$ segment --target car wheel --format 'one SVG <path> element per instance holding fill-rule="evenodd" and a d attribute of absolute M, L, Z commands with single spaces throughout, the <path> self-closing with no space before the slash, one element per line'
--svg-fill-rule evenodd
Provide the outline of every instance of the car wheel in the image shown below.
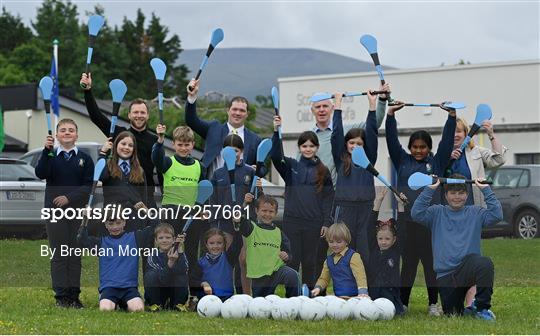
<path fill-rule="evenodd" d="M 538 232 L 540 220 L 540 216 L 536 211 L 532 210 L 524 210 L 518 214 L 514 223 L 515 236 L 518 238 L 527 239 L 532 239 L 538 236 Z"/>

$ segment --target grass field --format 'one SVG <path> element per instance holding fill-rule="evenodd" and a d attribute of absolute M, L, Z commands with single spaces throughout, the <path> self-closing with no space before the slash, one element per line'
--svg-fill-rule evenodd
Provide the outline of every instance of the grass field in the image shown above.
<path fill-rule="evenodd" d="M 540 240 L 527 241 L 506 239 L 492 239 L 482 241 L 484 255 L 490 256 L 495 263 L 496 276 L 492 310 L 497 314 L 497 322 L 491 323 L 467 318 L 427 317 L 427 302 L 425 289 L 419 286 L 414 288 L 409 315 L 389 321 L 366 322 L 362 321 L 336 321 L 326 320 L 315 322 L 295 321 L 202 319 L 195 313 L 162 312 L 158 313 L 127 313 L 123 312 L 103 313 L 98 310 L 97 273 L 97 258 L 83 257 L 83 286 L 81 299 L 86 306 L 84 310 L 63 309 L 55 307 L 50 282 L 48 258 L 40 256 L 40 245 L 47 241 L 0 240 L 0 280 L 0 334 L 442 334 L 537 334 L 540 329 L 539 303 L 540 295 Z M 422 283 L 423 276 L 420 271 L 417 278 L 418 285 Z"/>

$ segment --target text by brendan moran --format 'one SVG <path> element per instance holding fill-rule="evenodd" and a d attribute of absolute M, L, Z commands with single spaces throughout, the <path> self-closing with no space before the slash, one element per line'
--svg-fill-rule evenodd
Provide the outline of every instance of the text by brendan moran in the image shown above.
<path fill-rule="evenodd" d="M 141 257 L 158 256 L 159 252 L 159 248 L 139 248 L 131 247 L 128 245 L 124 246 L 120 246 L 116 249 L 110 247 L 108 248 L 98 248 L 97 246 L 90 248 L 74 248 L 67 245 L 60 245 L 60 248 L 51 248 L 47 245 L 41 245 L 40 254 L 43 258 L 48 256 L 51 260 L 58 252 L 58 255 L 63 257 L 72 256 L 92 256 L 97 257 L 108 256 L 132 257 L 134 256 Z"/>

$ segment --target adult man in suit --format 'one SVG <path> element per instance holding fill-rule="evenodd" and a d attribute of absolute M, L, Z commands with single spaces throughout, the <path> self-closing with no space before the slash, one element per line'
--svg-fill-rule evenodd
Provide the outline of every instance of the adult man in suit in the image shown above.
<path fill-rule="evenodd" d="M 221 124 L 216 120 L 208 121 L 200 119 L 196 112 L 196 101 L 199 89 L 199 80 L 192 79 L 187 87 L 188 97 L 186 104 L 186 112 L 185 116 L 186 124 L 190 127 L 205 140 L 205 144 L 204 153 L 201 161 L 208 170 L 208 179 L 212 176 L 214 171 L 222 166 L 224 162 L 220 154 L 223 147 L 223 142 L 226 136 L 230 134 L 238 134 L 242 139 L 244 143 L 244 149 L 243 158 L 245 163 L 253 166 L 256 162 L 256 156 L 257 148 L 261 140 L 259 136 L 245 126 L 245 122 L 248 116 L 248 102 L 246 98 L 242 97 L 233 97 L 229 104 L 227 112 L 228 118 L 227 122 Z"/>

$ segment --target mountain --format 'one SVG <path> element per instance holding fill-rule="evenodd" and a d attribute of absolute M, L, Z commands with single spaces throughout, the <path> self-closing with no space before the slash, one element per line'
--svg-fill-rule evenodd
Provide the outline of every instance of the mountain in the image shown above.
<path fill-rule="evenodd" d="M 373 64 L 337 54 L 311 49 L 235 48 L 221 48 L 217 47 L 214 51 L 202 75 L 201 89 L 203 93 L 215 91 L 232 96 L 241 95 L 247 97 L 250 101 L 254 101 L 257 95 L 270 96 L 271 87 L 277 84 L 277 78 L 286 77 L 342 73 L 374 71 Z M 190 71 L 189 77 L 194 77 L 198 70 L 201 61 L 206 50 L 200 49 L 184 50 L 181 54 L 178 62 L 186 65 Z"/>

